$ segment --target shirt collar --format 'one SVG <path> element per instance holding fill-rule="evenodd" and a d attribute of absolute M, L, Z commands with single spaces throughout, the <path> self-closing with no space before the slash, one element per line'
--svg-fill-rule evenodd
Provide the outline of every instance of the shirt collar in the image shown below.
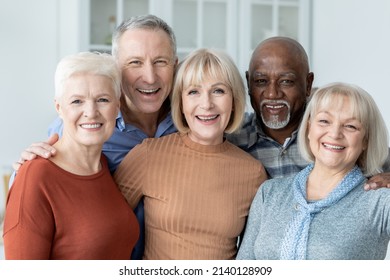
<path fill-rule="evenodd" d="M 248 140 L 249 147 L 251 147 L 255 145 L 259 140 L 259 138 L 277 143 L 276 141 L 267 135 L 265 133 L 263 130 L 261 125 L 257 118 L 256 114 L 253 114 L 253 116 L 251 124 L 255 129 L 255 133 L 249 135 L 249 142 Z M 297 129 L 291 134 L 289 142 L 291 143 L 297 136 L 298 130 L 299 129 Z"/>

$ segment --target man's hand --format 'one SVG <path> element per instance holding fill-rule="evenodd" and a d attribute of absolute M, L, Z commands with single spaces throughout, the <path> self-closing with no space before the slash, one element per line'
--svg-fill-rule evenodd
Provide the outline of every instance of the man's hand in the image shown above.
<path fill-rule="evenodd" d="M 56 151 L 54 147 L 52 147 L 53 144 L 57 142 L 59 138 L 58 134 L 54 134 L 50 136 L 46 142 L 42 142 L 34 143 L 24 151 L 21 153 L 21 157 L 20 158 L 17 162 L 13 163 L 13 167 L 16 172 L 18 171 L 22 164 L 26 161 L 32 160 L 38 156 L 45 158 L 50 158 L 50 157 L 55 155 Z"/>
<path fill-rule="evenodd" d="M 366 183 L 364 187 L 365 190 L 373 190 L 384 187 L 389 188 L 390 188 L 390 172 L 386 173 L 381 173 L 374 176 L 369 179 Z"/>

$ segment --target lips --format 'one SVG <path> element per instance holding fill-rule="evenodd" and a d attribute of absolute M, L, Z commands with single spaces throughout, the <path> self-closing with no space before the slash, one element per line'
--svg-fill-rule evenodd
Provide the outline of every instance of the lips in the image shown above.
<path fill-rule="evenodd" d="M 340 151 L 345 149 L 345 147 L 343 146 L 336 145 L 324 143 L 321 144 L 326 148 L 331 150 L 335 150 Z"/>
<path fill-rule="evenodd" d="M 280 109 L 286 106 L 284 105 L 265 105 L 266 108 L 276 110 Z"/>
<path fill-rule="evenodd" d="M 91 123 L 89 124 L 83 124 L 79 125 L 83 128 L 88 129 L 94 129 L 99 128 L 104 124 L 100 123 Z"/>
<path fill-rule="evenodd" d="M 205 122 L 209 122 L 214 120 L 218 118 L 219 117 L 218 113 L 217 115 L 201 116 L 199 115 L 195 117 L 200 120 Z"/>
<path fill-rule="evenodd" d="M 279 114 L 281 111 L 289 108 L 289 104 L 286 101 L 282 100 L 273 101 L 271 100 L 263 100 L 260 105 L 264 108 L 264 110 L 270 113 L 271 114 Z"/>
<path fill-rule="evenodd" d="M 146 95 L 150 95 L 155 94 L 159 91 L 159 88 L 155 89 L 142 89 L 138 88 L 137 90 L 141 93 Z"/>

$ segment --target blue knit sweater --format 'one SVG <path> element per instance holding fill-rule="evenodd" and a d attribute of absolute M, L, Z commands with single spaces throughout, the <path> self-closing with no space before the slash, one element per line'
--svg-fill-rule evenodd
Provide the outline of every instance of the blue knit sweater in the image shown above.
<path fill-rule="evenodd" d="M 375 191 L 364 191 L 363 184 L 357 186 L 336 204 L 315 215 L 310 225 L 307 247 L 307 259 L 333 259 L 337 260 L 346 259 L 385 259 L 390 235 L 390 189 L 383 188 Z M 280 255 L 280 247 L 286 229 L 296 205 L 292 190 L 292 183 L 294 176 L 281 179 L 272 179 L 265 182 L 260 188 L 252 204 L 243 241 L 236 259 L 278 259 Z"/>

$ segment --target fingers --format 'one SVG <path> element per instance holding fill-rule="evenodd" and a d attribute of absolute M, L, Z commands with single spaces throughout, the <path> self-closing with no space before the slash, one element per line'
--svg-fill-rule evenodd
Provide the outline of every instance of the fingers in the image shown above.
<path fill-rule="evenodd" d="M 17 161 L 12 164 L 13 169 L 14 169 L 16 173 L 22 165 L 26 161 L 31 160 L 35 158 L 36 158 L 36 154 L 31 153 L 24 151 L 23 151 L 21 155 L 21 158 Z"/>
<path fill-rule="evenodd" d="M 19 160 L 14 163 L 12 165 L 15 171 L 18 171 L 21 166 L 26 161 L 32 160 L 38 156 L 45 158 L 50 158 L 50 157 L 55 155 L 56 154 L 56 150 L 55 149 L 52 145 L 53 145 L 57 142 L 59 138 L 58 134 L 54 134 L 50 136 L 46 142 L 42 142 L 34 143 L 24 151 L 21 154 L 21 156 Z"/>
<path fill-rule="evenodd" d="M 53 145 L 58 141 L 59 137 L 60 136 L 56 133 L 52 135 L 51 135 L 47 141 L 45 142 L 48 144 L 52 146 Z"/>
<path fill-rule="evenodd" d="M 390 173 L 381 173 L 370 178 L 366 183 L 364 187 L 365 190 L 375 190 L 383 187 L 390 188 Z"/>
<path fill-rule="evenodd" d="M 33 159 L 37 156 L 43 157 L 44 158 L 48 158 L 54 155 L 55 155 L 56 151 L 54 147 L 51 145 L 45 142 L 41 142 L 37 143 L 34 143 L 23 152 L 22 151 L 21 158 L 24 160 L 29 160 Z"/>
<path fill-rule="evenodd" d="M 18 161 L 16 163 L 15 161 L 12 165 L 13 168 L 15 172 L 19 172 L 18 171 L 22 164 Z"/>

